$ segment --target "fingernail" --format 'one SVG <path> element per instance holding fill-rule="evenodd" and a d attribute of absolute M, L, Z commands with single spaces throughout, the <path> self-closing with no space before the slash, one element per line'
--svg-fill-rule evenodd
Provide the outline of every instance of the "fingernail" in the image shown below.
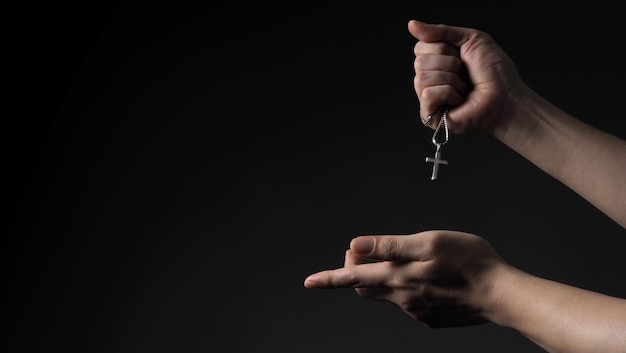
<path fill-rule="evenodd" d="M 351 248 L 354 252 L 358 254 L 365 255 L 370 253 L 373 251 L 375 242 L 374 238 L 370 237 L 359 237 L 352 240 Z"/>

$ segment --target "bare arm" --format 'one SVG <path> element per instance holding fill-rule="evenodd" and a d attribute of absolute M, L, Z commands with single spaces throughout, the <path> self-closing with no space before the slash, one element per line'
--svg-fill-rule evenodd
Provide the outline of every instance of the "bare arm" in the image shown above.
<path fill-rule="evenodd" d="M 474 29 L 442 25 L 433 25 L 411 20 L 408 30 L 419 40 L 415 47 L 415 87 L 423 116 L 435 111 L 444 103 L 450 107 L 448 126 L 456 133 L 470 133 L 477 132 L 490 134 L 580 195 L 626 229 L 626 141 L 601 131 L 573 117 L 541 97 L 523 82 L 514 63 L 488 34 Z M 431 119 L 430 127 L 435 127 L 439 119 Z"/>
<path fill-rule="evenodd" d="M 573 190 L 619 224 L 626 228 L 626 141 L 595 128 L 567 114 L 529 89 L 523 88 L 528 91 L 520 96 L 520 101 L 502 115 L 493 132 L 497 139 Z"/>
<path fill-rule="evenodd" d="M 449 231 L 427 231 L 406 236 L 398 235 L 356 237 L 352 242 L 343 268 L 318 272 L 308 277 L 303 284 L 308 288 L 356 288 L 357 293 L 366 298 L 393 303 L 406 313 L 430 327 L 449 327 L 473 325 L 488 321 L 516 330 L 551 353 L 624 353 L 626 348 L 626 300 L 597 293 L 533 276 L 517 269 L 505 262 L 483 238 L 468 233 Z"/>
<path fill-rule="evenodd" d="M 626 299 L 609 296 L 530 275 L 506 263 L 485 240 L 472 234 L 450 231 L 429 231 L 406 236 L 371 236 L 355 238 L 346 254 L 345 267 L 316 273 L 304 280 L 307 288 L 353 288 L 363 297 L 393 303 L 409 315 L 432 327 L 446 327 L 470 325 L 488 321 L 516 330 L 551 353 L 626 353 Z M 488 34 L 472 29 L 441 25 L 432 25 L 411 21 L 408 30 L 419 40 L 415 47 L 415 89 L 419 99 L 422 116 L 430 115 L 444 105 L 449 106 L 448 125 L 456 133 L 488 133 L 582 196 L 626 229 L 626 142 L 574 118 L 538 95 L 522 81 L 513 62 Z M 428 124 L 433 129 L 438 123 L 438 118 L 432 118 Z"/>
<path fill-rule="evenodd" d="M 489 319 L 496 323 L 516 330 L 549 352 L 558 353 L 579 353 L 589 352 L 622 353 L 626 351 L 626 299 L 613 297 L 552 281 L 536 277 L 506 265 L 497 276 L 497 286 L 494 290 L 495 297 L 491 304 Z"/>

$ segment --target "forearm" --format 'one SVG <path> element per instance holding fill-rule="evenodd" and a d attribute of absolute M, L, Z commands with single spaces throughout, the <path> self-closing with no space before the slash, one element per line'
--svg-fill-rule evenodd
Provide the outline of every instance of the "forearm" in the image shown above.
<path fill-rule="evenodd" d="M 547 173 L 560 181 L 584 198 L 619 224 L 626 228 L 626 141 L 592 127 L 564 112 L 529 89 L 528 93 L 523 95 L 523 100 L 511 106 L 510 111 L 504 112 L 503 117 L 494 130 L 494 136 L 503 143 L 514 150 Z"/>
<path fill-rule="evenodd" d="M 501 270 L 494 290 L 495 296 L 491 310 L 487 311 L 489 319 L 495 323 L 516 330 L 549 352 L 556 353 L 587 353 L 592 352 L 615 353 L 623 353 L 626 346 L 626 299 L 612 297 L 533 276 L 506 265 Z"/>

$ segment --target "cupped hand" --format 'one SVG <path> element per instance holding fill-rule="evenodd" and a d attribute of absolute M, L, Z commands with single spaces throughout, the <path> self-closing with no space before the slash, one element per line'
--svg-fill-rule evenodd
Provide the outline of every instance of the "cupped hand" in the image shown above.
<path fill-rule="evenodd" d="M 487 321 L 486 312 L 497 297 L 494 290 L 496 269 L 505 263 L 488 242 L 479 236 L 455 231 L 427 231 L 410 235 L 395 235 L 363 236 L 353 239 L 346 253 L 344 267 L 332 270 L 326 270 L 310 275 L 304 282 L 305 287 L 329 289 L 340 288 L 355 288 L 358 294 L 366 298 L 392 303 L 412 317 L 422 322 L 429 327 L 448 327 L 474 325 Z"/>

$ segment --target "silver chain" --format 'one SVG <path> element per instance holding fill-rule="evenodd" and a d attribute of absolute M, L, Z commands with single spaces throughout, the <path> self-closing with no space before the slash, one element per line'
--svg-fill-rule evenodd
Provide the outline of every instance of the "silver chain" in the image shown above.
<path fill-rule="evenodd" d="M 442 116 L 434 132 L 432 139 L 433 144 L 436 146 L 441 146 L 448 142 L 449 138 L 449 132 L 447 122 L 448 107 L 447 106 L 443 106 L 443 111 Z M 441 142 L 437 142 L 437 137 L 440 131 L 442 126 L 443 126 L 443 128 L 445 139 Z"/>

